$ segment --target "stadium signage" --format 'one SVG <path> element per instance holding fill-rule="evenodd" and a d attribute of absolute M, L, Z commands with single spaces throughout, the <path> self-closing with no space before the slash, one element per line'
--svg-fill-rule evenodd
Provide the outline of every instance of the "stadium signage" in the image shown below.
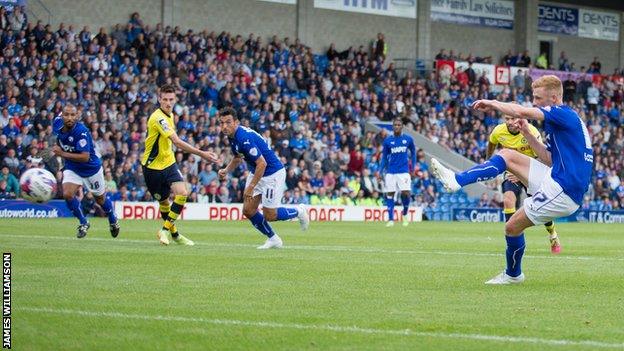
<path fill-rule="evenodd" d="M 538 10 L 538 30 L 542 32 L 569 35 L 587 38 L 615 41 L 619 41 L 620 15 L 613 12 L 596 11 L 582 8 L 581 9 L 546 5 L 540 4 Z"/>
<path fill-rule="evenodd" d="M 309 206 L 308 211 L 311 221 L 384 221 L 388 218 L 386 209 L 379 207 L 356 206 Z M 213 220 L 217 221 L 234 220 L 246 220 L 243 214 L 242 208 L 242 204 L 209 204 L 187 203 L 179 218 L 186 220 Z M 160 214 L 157 202 L 114 202 L 115 212 L 120 219 L 160 219 Z M 410 221 L 422 221 L 422 207 L 411 207 L 408 212 L 408 217 Z M 400 218 L 400 211 L 395 212 L 395 218 Z"/>
<path fill-rule="evenodd" d="M 410 18 L 416 18 L 417 0 L 314 0 L 314 7 L 317 8 L 342 11 L 363 13 L 377 15 Z"/>
<path fill-rule="evenodd" d="M 452 219 L 456 221 L 481 222 L 500 222 L 504 221 L 504 217 L 501 209 L 483 208 L 464 208 L 462 209 L 453 209 L 452 214 Z"/>
<path fill-rule="evenodd" d="M 270 2 L 279 3 L 283 4 L 296 5 L 297 1 L 298 0 L 258 0 L 261 1 Z"/>
<path fill-rule="evenodd" d="M 580 9 L 579 14 L 578 36 L 581 37 L 606 40 L 615 41 L 619 40 L 620 23 L 619 14 L 615 13 L 589 10 L 585 9 Z"/>
<path fill-rule="evenodd" d="M 506 0 L 431 0 L 431 17 L 433 21 L 452 23 L 463 25 L 471 25 L 509 29 L 513 29 L 514 17 L 514 1 Z"/>
<path fill-rule="evenodd" d="M 596 223 L 624 223 L 624 211 L 598 211 L 586 210 L 584 214 L 584 220 L 589 222 Z"/>
<path fill-rule="evenodd" d="M 22 200 L 4 200 L 0 202 L 0 218 L 47 218 L 74 217 L 68 209 L 65 201 L 59 200 L 54 200 L 44 204 L 36 204 Z"/>

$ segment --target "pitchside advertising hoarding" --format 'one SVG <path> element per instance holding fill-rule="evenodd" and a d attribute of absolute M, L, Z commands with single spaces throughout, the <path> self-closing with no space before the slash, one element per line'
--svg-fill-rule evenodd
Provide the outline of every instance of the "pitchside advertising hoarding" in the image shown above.
<path fill-rule="evenodd" d="M 385 208 L 381 207 L 355 206 L 307 206 L 309 216 L 311 221 L 387 221 L 387 212 Z M 245 220 L 242 209 L 243 204 L 209 204 L 187 203 L 179 218 L 185 220 Z M 159 219 L 160 215 L 158 203 L 138 202 L 115 202 L 114 206 L 116 215 L 122 219 Z M 410 221 L 421 221 L 423 212 L 421 207 L 410 207 L 407 216 Z M 395 211 L 395 218 L 400 218 L 400 208 Z"/>
<path fill-rule="evenodd" d="M 452 23 L 464 25 L 471 25 L 509 29 L 513 29 L 514 17 L 514 1 L 508 0 L 431 0 L 431 17 L 433 21 Z"/>
<path fill-rule="evenodd" d="M 383 207 L 351 206 L 307 206 L 311 221 L 352 221 L 379 222 L 387 220 L 387 210 Z M 44 204 L 35 204 L 21 200 L 0 200 L 0 218 L 52 218 L 73 217 L 63 200 L 54 200 Z M 245 220 L 242 211 L 242 204 L 209 204 L 187 203 L 180 217 L 181 220 L 215 220 L 219 221 L 240 220 Z M 159 219 L 160 215 L 158 203 L 154 202 L 114 202 L 115 212 L 120 219 Z M 462 208 L 452 210 L 452 219 L 456 221 L 483 222 L 501 222 L 505 220 L 501 209 L 483 208 Z M 571 222 L 614 223 L 624 223 L 624 210 L 603 211 L 595 210 L 580 210 L 575 214 L 561 220 Z M 423 207 L 410 207 L 407 215 L 409 220 L 415 222 L 422 221 Z M 395 218 L 401 219 L 400 209 L 395 209 Z"/>
<path fill-rule="evenodd" d="M 540 4 L 538 8 L 538 30 L 542 32 L 575 36 L 594 39 L 614 41 L 619 41 L 620 21 L 620 14 L 613 12 L 599 11 L 582 8 L 578 9 L 569 7 Z"/>

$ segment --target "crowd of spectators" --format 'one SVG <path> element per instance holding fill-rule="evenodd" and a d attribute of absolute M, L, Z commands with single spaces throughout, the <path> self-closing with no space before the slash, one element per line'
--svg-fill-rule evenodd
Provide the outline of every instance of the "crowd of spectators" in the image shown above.
<path fill-rule="evenodd" d="M 0 197 L 19 197 L 18 176 L 24 170 L 41 162 L 61 179 L 62 159 L 40 160 L 39 153 L 54 142 L 50 123 L 67 101 L 77 105 L 83 122 L 87 125 L 102 157 L 107 189 L 114 200 L 152 201 L 146 190 L 140 163 L 147 119 L 157 105 L 157 87 L 165 83 L 176 85 L 180 102 L 175 107 L 178 133 L 182 139 L 202 149 L 221 154 L 220 164 L 207 164 L 193 156 L 177 153 L 176 157 L 189 184 L 191 202 L 240 202 L 247 172 L 243 164 L 226 182 L 218 181 L 216 171 L 232 157 L 227 139 L 221 133 L 215 116 L 219 108 L 230 105 L 237 109 L 244 125 L 252 127 L 268 139 L 287 167 L 285 203 L 381 205 L 379 167 L 380 145 L 387 132 L 375 133 L 364 131 L 366 121 L 389 121 L 398 116 L 410 127 L 439 143 L 476 161 L 483 160 L 488 133 L 499 120 L 496 116 L 474 116 L 467 107 L 474 99 L 486 97 L 529 103 L 530 84 L 523 79 L 523 86 L 514 85 L 495 95 L 487 81 L 454 76 L 442 79 L 433 75 L 423 78 L 414 77 L 412 71 L 400 76 L 392 63 L 384 62 L 388 45 L 380 32 L 371 48 L 330 49 L 329 55 L 316 55 L 297 39 L 272 37 L 267 40 L 254 34 L 236 35 L 225 32 L 196 31 L 143 23 L 138 13 L 132 14 L 128 23 L 92 32 L 88 26 L 79 30 L 70 25 L 61 24 L 56 28 L 40 23 L 30 23 L 19 9 L 12 14 L 0 9 L 0 109 L 0 162 L 3 167 L 0 177 Z M 596 144 L 596 174 L 589 200 L 601 199 L 623 175 L 617 145 L 623 146 L 622 127 L 604 115 L 616 106 L 619 114 L 622 96 L 615 93 L 621 86 L 608 90 L 604 82 L 599 88 L 599 102 L 594 111 L 582 95 L 575 94 L 575 103 L 587 120 Z M 419 150 L 414 172 L 413 188 L 416 204 L 435 206 L 440 186 L 429 175 L 424 153 Z M 613 207 L 622 206 L 623 185 L 607 195 Z"/>

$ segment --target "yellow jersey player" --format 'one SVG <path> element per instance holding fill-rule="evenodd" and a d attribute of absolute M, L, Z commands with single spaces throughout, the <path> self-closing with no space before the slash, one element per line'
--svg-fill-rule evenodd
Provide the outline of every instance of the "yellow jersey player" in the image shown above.
<path fill-rule="evenodd" d="M 496 126 L 489 137 L 487 152 L 487 158 L 491 157 L 499 144 L 504 148 L 515 150 L 532 158 L 537 158 L 537 155 L 531 147 L 518 126 L 518 119 L 505 116 L 507 121 Z M 515 212 L 517 203 L 523 189 L 526 189 L 516 176 L 507 171 L 502 186 L 505 220 L 508 221 Z M 544 224 L 549 235 L 549 239 L 552 253 L 557 254 L 561 251 L 561 247 L 559 239 L 554 227 L 554 223 L 550 221 Z M 537 128 L 528 123 L 528 131 L 541 142 L 541 136 Z"/>
<path fill-rule="evenodd" d="M 180 139 L 176 133 L 173 111 L 174 106 L 177 100 L 174 87 L 170 85 L 163 85 L 160 89 L 158 99 L 160 107 L 150 115 L 147 124 L 147 135 L 145 141 L 145 149 L 141 162 L 148 191 L 160 204 L 160 210 L 164 223 L 157 236 L 161 244 L 169 245 L 169 232 L 176 243 L 184 245 L 194 245 L 193 241 L 189 240 L 178 232 L 174 222 L 180 214 L 186 202 L 187 196 L 187 188 L 183 176 L 176 163 L 172 145 L 175 145 L 177 149 L 197 155 L 210 162 L 216 162 L 217 158 L 216 154 L 198 149 Z M 169 200 L 171 193 L 175 197 L 171 206 Z"/>

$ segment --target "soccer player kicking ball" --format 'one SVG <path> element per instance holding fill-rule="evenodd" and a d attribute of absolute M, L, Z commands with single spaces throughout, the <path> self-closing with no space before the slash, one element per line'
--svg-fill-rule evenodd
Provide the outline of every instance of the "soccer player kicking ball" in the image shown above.
<path fill-rule="evenodd" d="M 498 145 L 500 145 L 504 148 L 515 150 L 532 158 L 536 158 L 537 156 L 533 149 L 537 143 L 541 144 L 541 136 L 538 130 L 532 125 L 521 119 L 504 116 L 506 119 L 505 123 L 501 123 L 495 127 L 489 137 L 487 152 L 487 158 L 490 158 Z M 505 221 L 507 222 L 515 212 L 517 200 L 521 196 L 522 191 L 526 189 L 516 176 L 509 172 L 506 172 L 504 181 L 502 185 Z M 551 251 L 554 255 L 560 253 L 561 249 L 560 242 L 553 222 L 551 221 L 544 224 L 549 236 Z M 519 129 L 521 122 L 524 127 L 524 130 Z"/>
<path fill-rule="evenodd" d="M 214 153 L 200 150 L 181 140 L 177 135 L 174 121 L 173 108 L 177 100 L 174 87 L 170 85 L 163 85 L 160 89 L 158 98 L 160 107 L 150 115 L 147 124 L 147 135 L 145 141 L 145 150 L 141 162 L 148 191 L 159 202 L 161 215 L 164 223 L 157 236 L 161 244 L 166 245 L 170 244 L 169 233 L 176 244 L 193 246 L 194 242 L 179 233 L 174 223 L 180 214 L 186 202 L 188 193 L 183 176 L 178 167 L 173 150 L 173 144 L 180 150 L 197 155 L 210 162 L 216 162 L 218 158 Z M 173 204 L 170 205 L 169 198 L 172 192 L 174 196 Z"/>
<path fill-rule="evenodd" d="M 53 122 L 53 131 L 56 135 L 58 145 L 53 146 L 52 153 L 63 158 L 65 162 L 62 182 L 64 198 L 68 207 L 80 223 L 77 229 L 77 238 L 85 237 L 90 226 L 81 208 L 80 201 L 74 196 L 81 186 L 86 190 L 92 192 L 98 204 L 108 216 L 110 233 L 113 238 L 118 236 L 120 229 L 111 201 L 105 195 L 105 184 L 101 160 L 96 153 L 91 134 L 83 123 L 77 121 L 79 117 L 75 105 L 67 104 L 63 109 L 62 116 L 56 117 Z"/>
<path fill-rule="evenodd" d="M 252 225 L 269 238 L 257 249 L 281 248 L 283 243 L 279 236 L 275 234 L 268 222 L 289 220 L 298 217 L 302 231 L 308 230 L 309 218 L 305 206 L 300 204 L 297 208 L 288 208 L 279 206 L 283 197 L 286 174 L 285 169 L 273 150 L 269 146 L 262 136 L 253 130 L 240 125 L 235 109 L 225 107 L 219 113 L 219 120 L 222 132 L 229 138 L 232 152 L 235 156 L 226 167 L 218 171 L 219 178 L 223 180 L 227 179 L 227 174 L 231 172 L 244 160 L 250 173 L 247 178 L 244 193 L 243 214 L 251 221 Z M 262 214 L 258 209 L 260 202 L 263 207 Z"/>
<path fill-rule="evenodd" d="M 486 284 L 505 284 L 522 283 L 525 278 L 520 267 L 525 248 L 524 230 L 534 225 L 544 224 L 554 219 L 571 215 L 581 206 L 583 197 L 589 186 L 593 164 L 593 155 L 591 139 L 584 123 L 576 112 L 562 102 L 563 89 L 561 81 L 556 76 L 546 75 L 532 82 L 534 107 L 525 107 L 511 103 L 506 103 L 494 100 L 476 100 L 471 107 L 479 111 L 495 111 L 518 118 L 544 121 L 544 128 L 546 135 L 546 145 L 535 143 L 531 145 L 539 158 L 535 159 L 514 150 L 504 149 L 484 163 L 457 174 L 443 166 L 437 160 L 432 158 L 431 163 L 434 174 L 449 191 L 456 191 L 469 184 L 493 178 L 507 170 L 517 176 L 533 196 L 525 199 L 524 204 L 510 219 L 505 226 L 507 246 L 506 255 L 507 267 L 502 273 L 487 281 Z M 520 125 L 521 129 L 526 129 L 526 125 Z"/>
<path fill-rule="evenodd" d="M 406 227 L 409 223 L 407 216 L 410 203 L 411 191 L 411 168 L 416 164 L 416 154 L 414 142 L 411 136 L 403 134 L 403 124 L 400 118 L 396 118 L 393 122 L 393 135 L 387 136 L 383 142 L 383 148 L 380 167 L 382 173 L 385 169 L 384 186 L 385 198 L 389 219 L 385 227 L 390 227 L 394 226 L 394 218 L 395 192 L 400 191 L 401 202 L 403 206 L 402 217 L 402 225 Z M 410 153 L 410 157 L 408 159 L 408 153 Z M 411 160 L 411 165 L 408 161 Z"/>

